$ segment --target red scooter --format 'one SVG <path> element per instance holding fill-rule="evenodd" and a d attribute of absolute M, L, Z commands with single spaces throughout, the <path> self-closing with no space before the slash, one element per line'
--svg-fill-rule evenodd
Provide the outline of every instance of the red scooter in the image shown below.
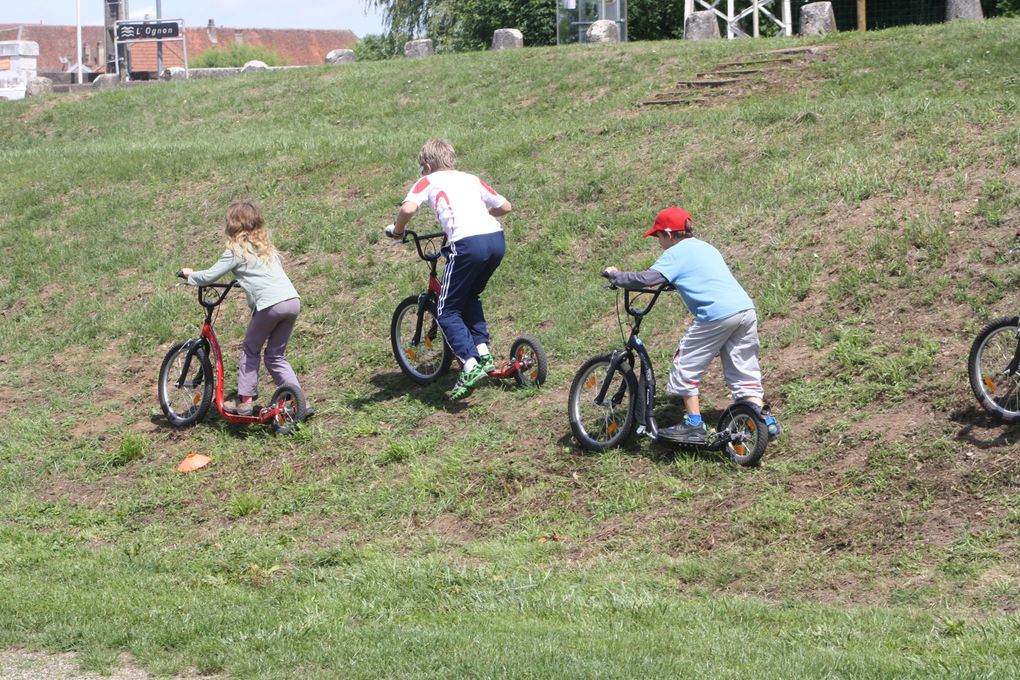
<path fill-rule="evenodd" d="M 215 283 L 198 287 L 198 301 L 206 311 L 206 317 L 199 337 L 176 343 L 167 353 L 160 368 L 158 386 L 158 398 L 163 412 L 172 425 L 182 427 L 194 425 L 203 419 L 214 401 L 217 410 L 226 421 L 233 424 L 270 424 L 278 434 L 288 434 L 308 416 L 304 392 L 296 385 L 285 384 L 276 389 L 270 402 L 251 415 L 242 415 L 226 410 L 224 403 L 224 372 L 221 349 L 213 328 L 214 312 L 238 283 L 235 279 L 229 283 Z M 215 362 L 216 372 L 214 378 L 210 352 Z M 177 277 L 186 278 L 181 271 Z"/>

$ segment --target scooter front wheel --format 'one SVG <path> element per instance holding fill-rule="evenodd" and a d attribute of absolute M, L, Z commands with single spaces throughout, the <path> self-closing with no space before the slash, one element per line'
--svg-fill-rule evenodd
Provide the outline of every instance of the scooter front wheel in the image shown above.
<path fill-rule="evenodd" d="M 573 434 L 583 448 L 593 451 L 603 451 L 620 446 L 634 429 L 636 416 L 637 380 L 630 366 L 625 360 L 610 377 L 609 372 L 614 354 L 608 353 L 591 357 L 577 372 L 573 380 L 568 397 L 568 416 Z M 611 381 L 601 403 L 596 403 L 596 399 L 607 379 Z"/>
<path fill-rule="evenodd" d="M 446 342 L 438 323 L 435 303 L 431 300 L 425 300 L 419 314 L 419 295 L 412 295 L 402 301 L 397 307 L 393 315 L 391 325 L 391 344 L 394 356 L 402 372 L 414 382 L 423 385 L 433 382 L 449 370 L 453 357 L 453 352 Z"/>
<path fill-rule="evenodd" d="M 289 434 L 305 419 L 307 411 L 305 396 L 301 388 L 296 385 L 286 384 L 276 389 L 272 397 L 270 407 L 278 408 L 278 412 L 271 422 L 276 434 Z"/>
<path fill-rule="evenodd" d="M 732 438 L 723 447 L 728 458 L 739 465 L 746 467 L 754 467 L 758 465 L 766 450 L 768 442 L 768 430 L 758 411 L 748 403 L 736 402 L 724 411 L 718 423 L 717 432 L 726 433 Z"/>
<path fill-rule="evenodd" d="M 199 422 L 206 416 L 213 399 L 213 373 L 211 364 L 198 338 L 180 342 L 171 347 L 164 358 L 160 368 L 158 382 L 158 399 L 162 410 L 168 421 L 177 428 L 191 426 Z"/>
<path fill-rule="evenodd" d="M 1020 341 L 1020 317 L 1004 317 L 992 321 L 980 331 L 973 342 L 968 361 L 969 382 L 979 403 L 987 412 L 1004 422 L 1011 423 L 1020 421 L 1020 375 L 1016 370 L 1011 373 L 1007 370 L 1013 359 Z"/>

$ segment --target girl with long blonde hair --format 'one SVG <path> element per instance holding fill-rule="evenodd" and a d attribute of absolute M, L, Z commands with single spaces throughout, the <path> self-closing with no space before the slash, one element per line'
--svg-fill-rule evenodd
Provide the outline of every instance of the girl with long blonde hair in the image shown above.
<path fill-rule="evenodd" d="M 260 362 L 264 362 L 277 386 L 288 384 L 301 388 L 297 378 L 284 354 L 300 310 L 300 297 L 284 270 L 281 257 L 274 245 L 259 208 L 251 200 L 240 200 L 232 203 L 227 210 L 224 229 L 226 249 L 217 262 L 205 270 L 181 269 L 190 285 L 207 285 L 228 274 L 233 274 L 246 294 L 252 315 L 245 335 L 239 369 L 237 414 L 246 415 L 253 413 Z"/>

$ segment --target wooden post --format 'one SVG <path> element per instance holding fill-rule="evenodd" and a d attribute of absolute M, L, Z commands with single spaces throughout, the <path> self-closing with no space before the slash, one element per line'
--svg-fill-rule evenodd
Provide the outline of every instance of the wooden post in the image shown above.
<path fill-rule="evenodd" d="M 759 0 L 753 0 L 753 37 L 756 38 L 760 37 L 760 28 L 759 5 Z"/>
<path fill-rule="evenodd" d="M 782 15 L 785 28 L 785 35 L 789 37 L 793 35 L 792 17 L 790 0 L 783 0 Z"/>
<path fill-rule="evenodd" d="M 727 27 L 727 39 L 733 39 L 735 36 L 733 29 L 735 12 L 734 7 L 734 0 L 728 0 L 727 5 L 727 19 L 726 23 Z"/>
<path fill-rule="evenodd" d="M 685 0 L 684 9 L 684 22 L 688 19 L 693 12 L 694 8 L 694 0 Z"/>
<path fill-rule="evenodd" d="M 862 32 L 866 32 L 866 0 L 857 0 L 857 20 L 858 30 Z"/>

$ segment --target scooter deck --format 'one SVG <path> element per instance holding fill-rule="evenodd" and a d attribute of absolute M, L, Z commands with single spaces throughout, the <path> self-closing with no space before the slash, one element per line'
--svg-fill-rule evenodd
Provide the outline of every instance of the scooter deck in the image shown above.
<path fill-rule="evenodd" d="M 696 446 L 707 446 L 710 442 L 710 437 L 706 434 L 688 434 L 680 435 L 662 430 L 658 430 L 658 439 L 680 444 Z"/>

